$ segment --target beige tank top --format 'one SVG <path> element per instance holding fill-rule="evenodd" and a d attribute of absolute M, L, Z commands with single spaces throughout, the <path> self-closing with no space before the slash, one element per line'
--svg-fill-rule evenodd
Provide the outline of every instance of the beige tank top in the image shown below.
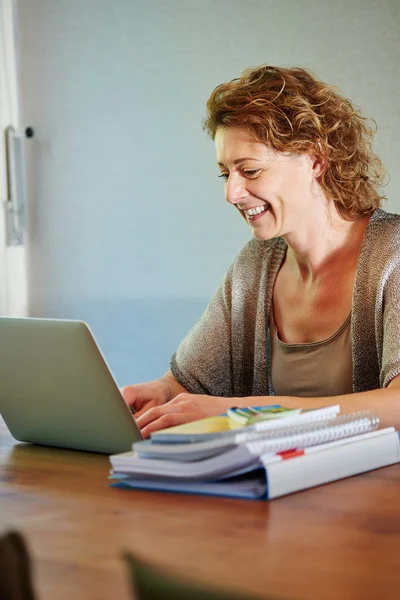
<path fill-rule="evenodd" d="M 271 369 L 272 385 L 276 395 L 284 396 L 318 397 L 339 395 L 352 393 L 352 365 L 351 342 L 351 313 L 338 331 L 324 341 L 302 344 L 288 344 L 280 341 L 272 310 L 270 318 L 272 354 L 271 359 Z"/>

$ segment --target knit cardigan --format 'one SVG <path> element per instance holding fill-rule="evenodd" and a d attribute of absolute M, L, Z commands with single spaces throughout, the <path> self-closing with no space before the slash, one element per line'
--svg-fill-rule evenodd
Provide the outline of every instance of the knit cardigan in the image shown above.
<path fill-rule="evenodd" d="M 251 239 L 236 258 L 202 316 L 181 343 L 171 360 L 171 370 L 175 378 L 191 393 L 230 397 L 274 395 L 271 380 L 269 317 L 275 280 L 286 253 L 287 246 L 282 237 L 266 241 Z M 385 387 L 400 371 L 400 216 L 377 209 L 371 216 L 360 248 L 353 291 L 351 315 L 351 330 L 353 393 Z"/>

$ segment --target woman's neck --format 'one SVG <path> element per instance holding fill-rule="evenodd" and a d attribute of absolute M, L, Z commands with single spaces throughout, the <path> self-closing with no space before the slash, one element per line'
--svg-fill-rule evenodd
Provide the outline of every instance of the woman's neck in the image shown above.
<path fill-rule="evenodd" d="M 348 221 L 339 214 L 332 203 L 332 209 L 323 215 L 315 215 L 309 227 L 285 236 L 288 249 L 285 262 L 286 266 L 294 270 L 304 280 L 310 281 L 323 278 L 334 273 L 336 269 L 342 269 L 349 264 L 356 265 L 360 248 L 370 217 L 364 217 L 355 221 Z"/>

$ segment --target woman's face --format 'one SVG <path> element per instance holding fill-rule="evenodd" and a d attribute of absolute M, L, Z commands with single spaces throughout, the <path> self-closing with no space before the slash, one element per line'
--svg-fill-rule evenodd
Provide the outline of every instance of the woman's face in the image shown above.
<path fill-rule="evenodd" d="M 255 238 L 262 240 L 293 234 L 300 228 L 309 229 L 316 209 L 321 210 L 321 192 L 316 178 L 320 173 L 320 163 L 308 154 L 290 155 L 279 154 L 264 144 L 255 140 L 246 129 L 237 127 L 219 127 L 216 133 L 215 140 L 218 166 L 224 181 L 225 198 L 230 203 L 237 206 L 245 216 Z"/>

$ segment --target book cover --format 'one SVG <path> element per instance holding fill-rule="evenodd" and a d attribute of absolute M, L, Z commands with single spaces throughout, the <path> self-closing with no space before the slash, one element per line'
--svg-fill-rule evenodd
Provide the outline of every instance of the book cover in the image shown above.
<path fill-rule="evenodd" d="M 296 415 L 301 413 L 302 409 L 291 409 L 278 405 L 273 406 L 247 407 L 232 407 L 228 409 L 227 414 L 231 428 L 246 426 L 268 420 L 279 418 L 283 418 Z"/>

